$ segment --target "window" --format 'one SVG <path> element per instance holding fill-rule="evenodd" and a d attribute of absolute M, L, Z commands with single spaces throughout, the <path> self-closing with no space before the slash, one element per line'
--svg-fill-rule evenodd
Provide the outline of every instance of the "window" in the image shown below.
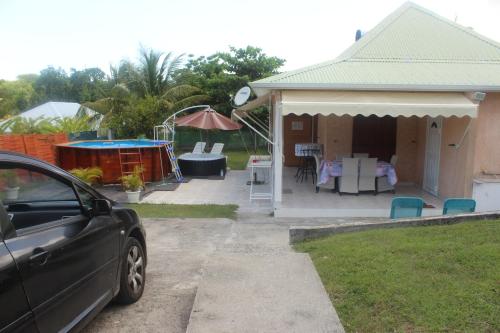
<path fill-rule="evenodd" d="M 77 185 L 75 185 L 76 190 L 83 206 L 87 209 L 89 209 L 92 207 L 92 203 L 94 199 L 94 196 L 88 192 Z"/>
<path fill-rule="evenodd" d="M 39 172 L 26 169 L 18 168 L 6 169 L 1 167 L 0 172 L 0 185 L 1 199 L 6 203 L 48 201 L 72 201 L 77 200 L 76 195 L 71 186 L 63 183 L 53 178 Z"/>
<path fill-rule="evenodd" d="M 67 218 L 82 214 L 82 208 L 72 185 L 63 182 L 44 173 L 21 167 L 13 168 L 4 166 L 0 166 L 0 199 L 10 217 L 11 222 L 17 230 L 23 229 L 50 222 L 61 221 Z"/>

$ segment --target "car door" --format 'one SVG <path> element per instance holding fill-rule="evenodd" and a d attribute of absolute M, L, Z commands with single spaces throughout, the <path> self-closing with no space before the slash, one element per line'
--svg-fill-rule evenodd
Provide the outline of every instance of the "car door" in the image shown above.
<path fill-rule="evenodd" d="M 0 175 L 7 172 L 16 179 L 17 191 L 15 195 L 6 188 L 1 188 L 5 198 L 4 206 L 16 231 L 14 235 L 5 238 L 5 244 L 17 264 L 28 300 L 34 314 L 37 326 L 40 332 L 68 331 L 83 319 L 99 310 L 112 299 L 118 267 L 119 245 L 119 235 L 118 224 L 109 216 L 92 217 L 89 207 L 84 207 L 74 184 L 64 178 L 44 170 L 24 165 L 0 164 Z M 86 202 L 93 199 L 86 197 Z"/>
<path fill-rule="evenodd" d="M 33 314 L 30 307 L 23 289 L 21 278 L 15 263 L 3 240 L 3 236 L 7 230 L 9 221 L 6 213 L 2 206 L 0 208 L 0 304 L 3 304 L 0 308 L 0 332 L 36 332 L 36 328 Z"/>

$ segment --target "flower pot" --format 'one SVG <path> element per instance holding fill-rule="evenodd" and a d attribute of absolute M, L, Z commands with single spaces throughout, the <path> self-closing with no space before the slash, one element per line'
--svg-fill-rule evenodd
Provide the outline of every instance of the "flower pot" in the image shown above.
<path fill-rule="evenodd" d="M 128 203 L 138 203 L 139 201 L 141 191 L 140 190 L 138 191 L 126 191 L 128 200 Z"/>
<path fill-rule="evenodd" d="M 19 187 L 7 187 L 6 190 L 6 199 L 10 200 L 14 200 L 18 199 L 19 191 Z"/>

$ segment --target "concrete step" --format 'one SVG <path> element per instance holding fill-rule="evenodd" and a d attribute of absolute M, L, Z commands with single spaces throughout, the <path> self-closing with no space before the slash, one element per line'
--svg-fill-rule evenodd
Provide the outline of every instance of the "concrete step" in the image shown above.
<path fill-rule="evenodd" d="M 187 333 L 216 332 L 221 333 L 258 332 L 345 332 L 308 255 L 297 253 L 252 254 L 222 253 L 215 252 L 204 268 L 203 276 L 198 288 L 187 329 Z"/>

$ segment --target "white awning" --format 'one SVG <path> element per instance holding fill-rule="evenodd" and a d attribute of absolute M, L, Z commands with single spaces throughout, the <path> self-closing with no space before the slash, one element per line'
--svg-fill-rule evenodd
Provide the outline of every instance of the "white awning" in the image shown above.
<path fill-rule="evenodd" d="M 387 116 L 395 117 L 400 116 L 409 117 L 414 116 L 421 117 L 425 116 L 436 117 L 440 116 L 447 117 L 455 116 L 460 117 L 468 116 L 473 118 L 477 117 L 478 106 L 461 93 L 403 92 L 347 91 L 291 91 L 282 91 L 282 107 L 283 115 L 291 114 L 330 115 L 348 115 L 352 116 L 361 115 L 366 116 L 375 115 L 380 117 Z"/>

